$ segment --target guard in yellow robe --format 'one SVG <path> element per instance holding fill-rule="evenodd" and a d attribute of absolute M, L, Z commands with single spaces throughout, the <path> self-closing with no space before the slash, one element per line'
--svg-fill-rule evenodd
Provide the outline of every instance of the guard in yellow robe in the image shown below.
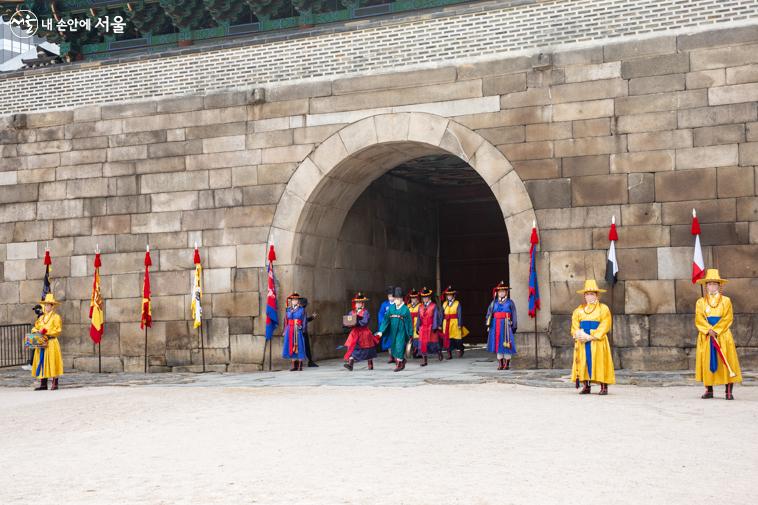
<path fill-rule="evenodd" d="M 462 317 L 462 308 L 460 302 L 456 298 L 457 292 L 449 285 L 442 293 L 445 298 L 442 304 L 442 310 L 443 320 L 442 325 L 443 345 L 443 349 L 447 351 L 447 359 L 452 359 L 452 351 L 457 349 L 459 358 L 463 356 L 464 350 L 463 339 L 464 335 Z"/>
<path fill-rule="evenodd" d="M 575 309 L 572 315 L 571 333 L 574 340 L 574 357 L 571 377 L 578 389 L 580 380 L 585 384 L 579 394 L 590 394 L 591 383 L 599 383 L 601 388 L 599 395 L 608 395 L 608 384 L 615 384 L 615 374 L 608 334 L 612 325 L 612 317 L 609 307 L 599 301 L 599 293 L 606 291 L 599 289 L 594 279 L 587 279 L 583 289 L 576 292 L 584 296 L 584 303 Z"/>
<path fill-rule="evenodd" d="M 412 344 L 412 354 L 414 358 L 420 357 L 418 353 L 419 339 L 417 324 L 420 304 L 419 299 L 419 294 L 417 290 L 411 289 L 408 294 L 407 305 L 411 314 L 413 329 Z"/>
<path fill-rule="evenodd" d="M 702 382 L 705 386 L 706 390 L 702 398 L 713 398 L 713 386 L 724 384 L 725 388 L 726 400 L 733 400 L 733 386 L 735 382 L 742 382 L 741 371 L 734 341 L 730 328 L 733 322 L 733 308 L 730 298 L 722 294 L 722 287 L 728 281 L 721 279 L 717 269 L 708 269 L 705 278 L 696 281 L 706 286 L 706 294 L 696 302 L 695 325 L 698 331 L 698 336 L 696 352 L 696 380 Z"/>
<path fill-rule="evenodd" d="M 35 349 L 32 367 L 32 376 L 41 380 L 40 386 L 34 390 L 48 390 L 47 383 L 48 378 L 52 379 L 51 391 L 58 389 L 58 377 L 63 375 L 63 362 L 58 338 L 62 330 L 62 317 L 55 311 L 58 304 L 52 293 L 48 293 L 42 303 L 44 311 L 43 315 L 36 320 L 33 331 L 47 336 L 47 347 Z"/>

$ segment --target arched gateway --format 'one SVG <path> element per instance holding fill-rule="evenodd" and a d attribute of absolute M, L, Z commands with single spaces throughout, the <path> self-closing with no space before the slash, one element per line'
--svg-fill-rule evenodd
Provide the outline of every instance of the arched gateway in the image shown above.
<path fill-rule="evenodd" d="M 333 339 L 322 339 L 324 349 L 333 349 L 339 339 L 338 312 L 346 306 L 344 277 L 336 274 L 337 241 L 345 218 L 356 200 L 372 182 L 393 168 L 409 160 L 431 155 L 453 155 L 468 163 L 488 185 L 499 204 L 510 239 L 509 265 L 512 294 L 525 317 L 526 313 L 528 274 L 529 234 L 535 215 L 531 200 L 523 182 L 502 153 L 477 133 L 450 119 L 427 113 L 408 112 L 371 116 L 346 126 L 329 137 L 302 161 L 291 178 L 277 207 L 270 234 L 270 242 L 277 246 L 277 278 L 283 291 L 297 290 L 306 293 L 319 303 L 320 310 L 333 324 L 326 322 L 317 330 L 320 336 L 334 335 Z M 549 292 L 542 293 L 543 310 L 538 322 L 538 330 L 544 333 L 549 321 Z M 540 275 L 546 277 L 549 270 L 547 255 L 541 255 Z M 533 330 L 530 324 L 524 324 L 523 331 Z"/>

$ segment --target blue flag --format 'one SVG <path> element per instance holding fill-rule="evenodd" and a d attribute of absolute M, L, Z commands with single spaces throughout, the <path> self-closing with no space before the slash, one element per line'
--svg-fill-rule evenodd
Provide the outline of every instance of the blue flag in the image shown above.
<path fill-rule="evenodd" d="M 266 342 L 272 338 L 274 332 L 278 326 L 278 316 L 277 311 L 276 288 L 272 262 L 276 259 L 273 245 L 270 248 L 267 266 L 268 282 L 268 289 L 266 311 L 266 323 L 265 336 Z"/>
<path fill-rule="evenodd" d="M 529 284 L 528 315 L 533 318 L 536 317 L 536 313 L 540 308 L 540 300 L 536 266 L 536 246 L 538 242 L 538 238 L 536 228 L 533 227 L 530 239 L 530 263 Z"/>

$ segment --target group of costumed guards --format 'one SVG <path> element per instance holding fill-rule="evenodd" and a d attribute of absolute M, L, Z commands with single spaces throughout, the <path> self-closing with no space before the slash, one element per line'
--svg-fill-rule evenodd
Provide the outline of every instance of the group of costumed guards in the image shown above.
<path fill-rule="evenodd" d="M 367 297 L 360 291 L 352 298 L 352 308 L 342 322 L 351 329 L 345 344 L 344 367 L 352 371 L 356 362 L 367 361 L 369 370 L 373 369 L 373 361 L 377 356 L 377 343 L 388 352 L 396 372 L 404 370 L 409 354 L 422 359 L 421 366 L 428 366 L 428 355 L 436 355 L 441 362 L 445 352 L 450 360 L 455 349 L 460 357 L 465 353 L 462 340 L 469 331 L 463 326 L 461 302 L 456 299 L 456 291 L 450 286 L 443 291 L 444 300 L 440 309 L 433 299 L 433 291 L 425 286 L 421 291 L 410 290 L 405 301 L 401 287 L 387 288 L 387 298 L 380 308 L 378 332 L 373 333 L 369 327 L 370 313 L 366 307 Z M 733 385 L 743 380 L 731 327 L 733 323 L 733 310 L 730 298 L 722 293 L 727 280 L 721 278 L 718 269 L 708 269 L 704 278 L 697 280 L 705 289 L 704 295 L 696 302 L 695 325 L 698 331 L 695 368 L 695 379 L 706 386 L 702 398 L 714 398 L 714 385 L 725 385 L 725 399 L 734 400 Z M 583 303 L 573 311 L 570 331 L 575 343 L 571 377 L 582 394 L 590 394 L 592 383 L 601 385 L 599 395 L 608 395 L 608 385 L 616 383 L 609 335 L 612 327 L 611 309 L 600 301 L 600 294 L 605 292 L 594 279 L 588 279 L 577 293 L 583 295 Z M 36 320 L 32 335 L 40 341 L 34 352 L 31 375 L 41 381 L 37 390 L 48 390 L 48 379 L 52 380 L 52 390 L 58 389 L 58 377 L 63 375 L 63 364 L 58 337 L 62 333 L 63 321 L 55 309 L 59 304 L 52 293 L 47 293 L 42 303 L 43 312 Z M 502 280 L 493 290 L 493 299 L 487 310 L 486 321 L 488 335 L 487 350 L 497 355 L 498 370 L 509 370 L 512 356 L 517 352 L 515 338 L 518 318 L 515 305 L 509 296 L 509 288 Z M 301 371 L 307 358 L 310 366 L 316 366 L 311 357 L 307 326 L 317 315 L 308 316 L 304 305 L 305 299 L 296 292 L 287 297 L 282 356 L 292 362 L 291 371 Z"/>

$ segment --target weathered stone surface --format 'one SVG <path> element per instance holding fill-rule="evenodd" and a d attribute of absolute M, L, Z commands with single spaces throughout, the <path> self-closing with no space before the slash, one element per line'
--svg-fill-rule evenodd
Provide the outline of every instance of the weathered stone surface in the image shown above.
<path fill-rule="evenodd" d="M 213 300 L 213 316 L 216 317 L 257 316 L 259 312 L 259 296 L 258 292 L 244 292 L 240 293 L 222 293 L 214 295 Z"/>
<path fill-rule="evenodd" d="M 611 135 L 611 118 L 595 118 L 597 119 L 576 120 L 572 122 L 573 138 L 586 137 L 599 137 Z"/>
<path fill-rule="evenodd" d="M 650 338 L 650 326 L 648 316 L 630 315 L 617 315 L 613 317 L 612 341 L 613 347 L 648 347 Z"/>
<path fill-rule="evenodd" d="M 563 177 L 575 177 L 579 176 L 607 174 L 610 169 L 609 155 L 599 155 L 595 156 L 585 156 L 562 158 L 562 173 Z"/>
<path fill-rule="evenodd" d="M 629 80 L 629 95 L 640 95 L 674 91 L 680 91 L 685 89 L 685 74 L 681 74 L 660 75 L 648 77 L 642 77 Z"/>
<path fill-rule="evenodd" d="M 717 170 L 718 198 L 723 198 L 747 196 L 754 194 L 754 174 L 755 170 L 751 167 L 737 166 L 730 167 L 719 167 Z"/>
<path fill-rule="evenodd" d="M 630 41 L 612 44 L 604 46 L 604 61 L 608 62 L 642 57 L 651 55 L 676 52 L 677 48 L 676 37 L 665 36 L 648 39 Z"/>
<path fill-rule="evenodd" d="M 678 170 L 671 172 L 659 172 L 655 174 L 655 195 L 657 201 L 665 202 L 715 198 L 717 189 L 716 172 L 716 168 L 703 168 L 694 170 Z M 696 159 L 690 157 L 691 163 L 697 163 Z"/>
<path fill-rule="evenodd" d="M 619 349 L 620 361 L 621 368 L 644 371 L 649 370 L 658 370 L 662 371 L 673 370 L 684 370 L 688 369 L 688 362 L 687 355 L 684 349 L 672 347 L 652 347 L 648 348 L 625 348 Z"/>
<path fill-rule="evenodd" d="M 755 121 L 758 114 L 758 104 L 754 103 L 745 103 L 694 108 L 687 109 L 678 111 L 678 128 L 684 128 L 710 126 L 733 123 L 739 123 L 751 121 Z"/>
<path fill-rule="evenodd" d="M 691 275 L 692 271 L 692 267 L 693 247 L 659 247 L 657 250 L 657 260 L 658 268 L 657 277 L 660 279 L 678 279 L 685 278 Z"/>
<path fill-rule="evenodd" d="M 557 104 L 552 107 L 552 120 L 558 122 L 563 121 L 582 120 L 586 119 L 608 117 L 614 115 L 614 104 L 613 100 L 607 99 L 602 100 L 584 101 Z"/>
<path fill-rule="evenodd" d="M 586 250 L 592 248 L 592 239 L 591 230 L 573 230 L 553 229 L 551 230 L 544 230 L 541 234 L 542 250 L 547 251 L 578 250 Z"/>
<path fill-rule="evenodd" d="M 664 112 L 656 112 L 652 113 L 617 117 L 616 133 L 634 133 L 675 129 L 677 124 L 677 117 L 675 111 L 666 111 Z"/>
<path fill-rule="evenodd" d="M 676 53 L 664 55 L 645 57 L 627 61 L 623 61 L 621 67 L 621 76 L 625 79 L 648 76 L 681 73 L 689 71 L 690 58 L 688 53 Z"/>
<path fill-rule="evenodd" d="M 714 247 L 714 261 L 718 263 L 721 274 L 727 278 L 753 278 L 758 277 L 758 245 L 737 245 L 728 247 Z"/>
<path fill-rule="evenodd" d="M 709 104 L 706 89 L 700 89 L 696 90 L 681 91 L 644 95 L 639 95 L 615 98 L 615 115 L 630 115 L 661 111 L 667 111 L 679 109 L 687 109 L 697 107 L 705 107 Z M 678 127 L 682 128 L 681 123 Z"/>
<path fill-rule="evenodd" d="M 628 226 L 624 225 L 623 230 L 619 230 L 619 237 L 623 234 L 624 238 L 619 240 L 616 245 L 617 249 L 641 247 L 657 247 L 668 246 L 670 242 L 669 231 L 666 227 L 662 227 L 657 225 L 641 226 Z M 604 249 L 609 246 L 607 227 L 604 229 L 599 229 L 593 230 L 593 241 L 594 247 Z"/>
<path fill-rule="evenodd" d="M 726 222 L 736 220 L 736 201 L 733 199 L 718 199 L 716 200 L 673 202 L 667 202 L 662 204 L 662 223 L 666 225 L 671 224 L 690 224 L 692 217 L 692 209 L 696 207 L 698 218 L 701 224 L 705 223 Z"/>
<path fill-rule="evenodd" d="M 550 278 L 551 282 L 569 282 L 582 281 L 587 278 L 592 278 L 597 272 L 604 271 L 606 260 L 606 256 L 604 251 L 553 251 L 550 256 Z"/>
<path fill-rule="evenodd" d="M 608 154 L 622 152 L 626 151 L 626 137 L 622 135 L 620 136 L 593 137 L 563 140 L 558 140 L 554 142 L 555 157 L 569 157 Z"/>
<path fill-rule="evenodd" d="M 657 151 L 647 151 L 616 154 L 610 154 L 610 173 L 651 172 L 669 171 L 674 170 L 675 154 L 673 150 L 661 150 Z"/>
<path fill-rule="evenodd" d="M 658 280 L 630 280 L 625 282 L 625 306 L 627 314 L 644 314 L 675 313 L 674 281 Z"/>
<path fill-rule="evenodd" d="M 561 173 L 561 168 L 560 161 L 555 159 L 541 159 L 539 160 L 534 160 L 514 161 L 512 164 L 516 172 L 522 180 L 541 179 L 555 179 L 560 177 Z"/>
<path fill-rule="evenodd" d="M 661 215 L 662 211 L 661 204 L 657 203 L 647 203 L 643 204 L 634 204 L 621 206 L 621 224 L 624 226 L 661 224 Z"/>
<path fill-rule="evenodd" d="M 655 185 L 654 174 L 648 173 L 630 173 L 628 177 L 629 199 L 629 203 L 644 203 L 653 202 L 655 198 Z"/>
<path fill-rule="evenodd" d="M 626 175 L 607 175 L 605 176 L 597 176 L 575 177 L 571 179 L 572 205 L 577 206 L 602 205 L 628 203 L 627 179 Z"/>
<path fill-rule="evenodd" d="M 544 208 L 555 208 L 566 207 L 570 205 L 571 197 L 571 181 L 568 179 L 553 179 L 555 180 L 526 181 L 526 187 L 532 201 L 533 206 L 537 209 Z"/>

